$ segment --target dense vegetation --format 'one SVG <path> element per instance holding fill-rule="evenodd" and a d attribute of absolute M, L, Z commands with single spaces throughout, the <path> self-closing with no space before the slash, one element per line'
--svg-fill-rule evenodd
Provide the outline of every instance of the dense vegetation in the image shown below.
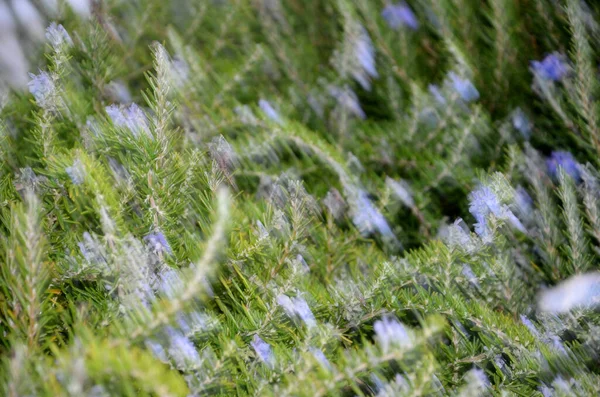
<path fill-rule="evenodd" d="M 580 0 L 430 0 L 389 2 L 385 0 L 128 0 L 0 1 L 0 339 L 2 396 L 178 396 L 223 395 L 296 396 L 484 396 L 588 396 L 600 394 L 600 318 L 595 305 L 600 302 L 600 179 L 600 124 L 598 59 L 600 8 Z"/>

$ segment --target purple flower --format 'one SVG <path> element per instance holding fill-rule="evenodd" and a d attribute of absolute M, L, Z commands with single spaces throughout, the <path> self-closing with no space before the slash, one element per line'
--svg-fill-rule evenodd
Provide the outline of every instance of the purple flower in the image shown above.
<path fill-rule="evenodd" d="M 371 201 L 368 196 L 367 192 L 361 189 L 358 189 L 353 193 L 354 197 L 352 221 L 363 236 L 367 236 L 377 232 L 381 234 L 384 238 L 394 239 L 395 237 L 386 219 Z"/>
<path fill-rule="evenodd" d="M 360 103 L 356 95 L 350 88 L 346 86 L 342 88 L 334 86 L 330 86 L 328 90 L 331 95 L 336 99 L 339 105 L 349 113 L 356 116 L 361 119 L 365 119 L 366 115 L 362 108 L 361 109 Z"/>
<path fill-rule="evenodd" d="M 354 42 L 354 55 L 360 66 L 360 68 L 352 72 L 352 74 L 355 79 L 365 90 L 369 91 L 371 88 L 370 78 L 378 78 L 378 73 L 376 69 L 375 50 L 371 39 L 365 28 L 361 26 L 360 31 Z"/>
<path fill-rule="evenodd" d="M 581 176 L 579 168 L 580 166 L 571 153 L 566 151 L 554 151 L 546 161 L 547 166 L 549 175 L 554 179 L 558 179 L 558 171 L 559 167 L 563 169 L 565 173 L 573 178 L 577 182 L 581 180 Z"/>
<path fill-rule="evenodd" d="M 183 281 L 179 273 L 174 268 L 166 267 L 157 274 L 157 288 L 162 294 L 168 298 L 173 299 L 176 297 L 181 290 L 183 286 Z"/>
<path fill-rule="evenodd" d="M 414 30 L 418 29 L 419 23 L 414 13 L 406 3 L 400 3 L 398 4 L 388 4 L 383 10 L 381 14 L 391 28 L 396 30 L 402 26 L 406 26 Z"/>
<path fill-rule="evenodd" d="M 404 180 L 397 181 L 391 178 L 386 177 L 386 184 L 400 201 L 403 204 L 407 207 L 411 208 L 415 205 L 411 190 L 410 185 Z"/>
<path fill-rule="evenodd" d="M 46 30 L 46 38 L 55 49 L 64 46 L 62 45 L 69 46 L 73 45 L 73 42 L 70 36 L 63 26 L 63 25 L 52 22 Z"/>
<path fill-rule="evenodd" d="M 454 89 L 460 96 L 465 102 L 470 102 L 479 99 L 479 92 L 475 87 L 470 80 L 463 78 L 459 76 L 454 72 L 450 72 L 448 76 L 450 77 L 451 84 Z"/>
<path fill-rule="evenodd" d="M 531 136 L 532 124 L 524 112 L 520 108 L 516 108 L 512 113 L 512 123 L 514 128 L 520 132 L 524 139 L 529 140 L 530 136 Z"/>
<path fill-rule="evenodd" d="M 398 321 L 395 317 L 387 316 L 380 320 L 375 321 L 374 325 L 373 325 L 376 336 L 374 336 L 384 352 L 388 352 L 390 347 L 395 345 L 404 347 L 409 346 L 412 342 L 410 337 L 404 325 Z"/>
<path fill-rule="evenodd" d="M 170 327 L 166 330 L 170 340 L 170 344 L 168 350 L 169 355 L 178 368 L 187 368 L 191 366 L 196 366 L 200 365 L 202 361 L 198 352 L 193 342 L 179 331 Z"/>
<path fill-rule="evenodd" d="M 539 337 L 539 333 L 536 328 L 535 326 L 528 317 L 524 315 L 520 315 L 520 319 L 521 321 L 528 329 L 534 336 Z"/>
<path fill-rule="evenodd" d="M 600 273 L 596 272 L 588 272 L 590 273 L 579 274 L 562 281 L 555 286 L 544 291 L 542 293 L 538 299 L 538 306 L 541 311 L 553 313 L 565 313 L 576 308 L 585 308 L 590 309 L 596 307 L 600 302 Z"/>
<path fill-rule="evenodd" d="M 290 298 L 286 295 L 282 294 L 277 297 L 277 301 L 279 305 L 283 307 L 284 311 L 291 317 L 298 317 L 306 324 L 308 328 L 312 328 L 316 326 L 316 320 L 310 308 L 307 303 L 303 298 L 299 297 Z"/>
<path fill-rule="evenodd" d="M 147 118 L 143 110 L 139 106 L 133 103 L 128 107 L 120 107 L 115 105 L 111 105 L 105 108 L 105 110 L 115 126 L 119 127 L 128 128 L 137 138 L 141 131 L 151 137 L 151 133 L 148 124 Z"/>
<path fill-rule="evenodd" d="M 145 342 L 146 347 L 153 353 L 153 355 L 163 362 L 168 362 L 168 358 L 166 353 L 161 343 L 148 339 Z"/>
<path fill-rule="evenodd" d="M 548 55 L 541 61 L 531 61 L 532 70 L 544 80 L 559 81 L 569 73 L 569 66 L 565 59 L 564 55 L 555 52 Z"/>
<path fill-rule="evenodd" d="M 271 346 L 262 339 L 258 335 L 254 335 L 253 339 L 251 343 L 252 346 L 255 351 L 258 358 L 269 367 L 272 369 L 275 363 L 275 358 L 273 354 Z"/>
<path fill-rule="evenodd" d="M 260 99 L 259 102 L 259 106 L 265 115 L 270 119 L 275 122 L 279 124 L 283 123 L 281 118 L 279 114 L 273 107 L 270 103 L 270 102 L 264 99 Z"/>
<path fill-rule="evenodd" d="M 481 186 L 472 192 L 469 196 L 470 202 L 469 207 L 469 211 L 474 217 L 476 221 L 475 228 L 475 232 L 482 237 L 486 236 L 488 231 L 487 226 L 487 215 L 492 214 L 499 218 L 504 218 L 504 211 L 497 196 L 493 193 L 491 189 L 485 186 Z"/>
<path fill-rule="evenodd" d="M 28 84 L 29 90 L 35 98 L 37 105 L 43 108 L 50 105 L 55 91 L 55 85 L 53 80 L 51 76 L 46 72 L 41 72 L 37 75 L 29 73 L 31 80 Z"/>
<path fill-rule="evenodd" d="M 309 347 L 308 351 L 312 354 L 322 367 L 329 370 L 331 369 L 331 365 L 322 350 L 313 347 Z"/>
<path fill-rule="evenodd" d="M 157 231 L 149 234 L 142 239 L 156 252 L 166 252 L 170 255 L 172 252 L 171 248 L 163 233 L 159 231 Z"/>
<path fill-rule="evenodd" d="M 84 166 L 82 162 L 78 159 L 76 159 L 72 166 L 67 167 L 65 170 L 74 185 L 80 185 L 84 182 L 86 174 Z"/>
<path fill-rule="evenodd" d="M 430 93 L 439 104 L 444 105 L 446 104 L 446 100 L 438 86 L 434 84 L 428 85 L 428 89 Z"/>

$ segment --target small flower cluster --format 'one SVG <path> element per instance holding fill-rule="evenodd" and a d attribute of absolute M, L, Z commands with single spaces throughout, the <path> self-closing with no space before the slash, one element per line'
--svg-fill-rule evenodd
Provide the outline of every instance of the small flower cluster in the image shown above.
<path fill-rule="evenodd" d="M 544 80 L 556 82 L 561 80 L 568 75 L 570 68 L 564 56 L 556 52 L 547 55 L 542 61 L 532 61 L 531 66 L 534 73 Z"/>
<path fill-rule="evenodd" d="M 65 169 L 66 172 L 74 185 L 80 185 L 84 182 L 86 174 L 84 166 L 80 159 L 76 159 L 73 164 Z"/>
<path fill-rule="evenodd" d="M 525 228 L 518 219 L 506 205 L 501 203 L 497 195 L 487 186 L 482 185 L 469 194 L 469 211 L 474 217 L 476 221 L 475 226 L 475 232 L 486 241 L 489 241 L 491 238 L 488 219 L 491 214 L 498 219 L 507 221 L 521 232 L 525 232 Z"/>
<path fill-rule="evenodd" d="M 37 104 L 42 108 L 47 109 L 51 109 L 55 107 L 56 103 L 56 88 L 54 78 L 47 72 L 40 71 L 39 75 L 30 74 L 31 79 L 28 85 L 30 93 L 33 94 Z"/>
<path fill-rule="evenodd" d="M 154 252 L 159 253 L 163 253 L 172 254 L 172 250 L 164 234 L 160 231 L 155 231 L 148 234 L 143 239 Z"/>
<path fill-rule="evenodd" d="M 382 12 L 382 16 L 386 21 L 389 26 L 393 29 L 398 29 L 405 26 L 413 30 L 418 30 L 419 24 L 417 18 L 409 6 L 405 3 L 399 3 L 395 4 L 389 4 L 384 8 Z"/>
<path fill-rule="evenodd" d="M 386 180 L 386 184 L 400 201 L 404 205 L 409 208 L 411 208 L 415 205 L 410 186 L 407 182 L 403 180 L 397 181 L 387 177 Z"/>
<path fill-rule="evenodd" d="M 46 30 L 46 38 L 55 50 L 60 50 L 66 47 L 69 47 L 73 45 L 73 41 L 63 25 L 52 22 Z"/>
<path fill-rule="evenodd" d="M 352 220 L 359 231 L 366 236 L 378 233 L 383 237 L 389 239 L 395 239 L 393 232 L 386 219 L 376 207 L 369 198 L 367 192 L 357 187 L 350 192 L 352 198 L 351 205 Z"/>
<path fill-rule="evenodd" d="M 549 175 L 555 180 L 558 180 L 559 169 L 561 169 L 575 181 L 578 182 L 581 180 L 580 166 L 571 153 L 566 151 L 554 151 L 546 161 L 547 166 Z"/>
<path fill-rule="evenodd" d="M 260 99 L 259 102 L 259 106 L 262 111 L 266 117 L 272 121 L 273 121 L 278 124 L 282 124 L 284 122 L 283 121 L 280 115 L 271 104 L 270 102 L 264 99 Z"/>
<path fill-rule="evenodd" d="M 149 126 L 147 117 L 144 111 L 136 104 L 132 103 L 129 107 L 123 106 L 111 105 L 105 108 L 107 114 L 115 126 L 128 129 L 136 138 L 143 134 L 150 137 L 152 136 Z"/>
<path fill-rule="evenodd" d="M 459 95 L 462 100 L 468 103 L 469 102 L 476 101 L 480 96 L 478 91 L 470 80 L 460 76 L 454 72 L 450 72 L 448 75 L 449 82 L 453 88 Z"/>
<path fill-rule="evenodd" d="M 291 318 L 297 317 L 305 323 L 308 328 L 312 328 L 316 326 L 316 320 L 307 302 L 302 297 L 298 297 L 290 298 L 286 295 L 282 294 L 277 297 L 277 302 Z"/>
<path fill-rule="evenodd" d="M 385 353 L 389 352 L 394 346 L 407 347 L 412 345 L 412 339 L 404 325 L 399 322 L 395 317 L 387 316 L 382 319 L 375 321 L 373 327 L 376 339 L 382 350 Z"/>
<path fill-rule="evenodd" d="M 257 335 L 255 334 L 251 343 L 251 345 L 255 351 L 256 354 L 259 360 L 272 369 L 275 365 L 275 357 L 273 353 L 270 345 Z"/>

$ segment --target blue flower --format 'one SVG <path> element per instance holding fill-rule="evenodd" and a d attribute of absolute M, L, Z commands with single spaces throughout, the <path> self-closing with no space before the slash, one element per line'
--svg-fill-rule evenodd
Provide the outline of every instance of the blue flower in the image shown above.
<path fill-rule="evenodd" d="M 352 192 L 354 197 L 353 220 L 353 222 L 362 235 L 365 236 L 378 232 L 385 238 L 394 239 L 395 237 L 386 219 L 371 201 L 368 196 L 367 192 L 361 189 Z"/>
<path fill-rule="evenodd" d="M 275 361 L 271 346 L 262 339 L 258 335 L 254 335 L 253 339 L 251 344 L 256 353 L 259 360 L 266 364 L 266 365 L 272 369 L 274 367 Z"/>
<path fill-rule="evenodd" d="M 539 333 L 535 326 L 527 316 L 521 314 L 520 317 L 521 322 L 526 326 L 533 336 L 539 337 Z"/>
<path fill-rule="evenodd" d="M 450 72 L 448 76 L 450 78 L 452 86 L 455 90 L 465 102 L 469 102 L 479 99 L 479 92 L 475 87 L 470 80 L 463 78 L 459 76 L 454 72 Z"/>
<path fill-rule="evenodd" d="M 279 305 L 283 307 L 284 311 L 291 317 L 298 317 L 306 324 L 308 328 L 313 328 L 316 324 L 316 320 L 307 302 L 303 298 L 299 297 L 295 297 L 291 299 L 286 295 L 282 294 L 277 297 L 277 301 Z"/>
<path fill-rule="evenodd" d="M 569 72 L 569 66 L 565 59 L 564 55 L 555 52 L 548 55 L 541 61 L 532 61 L 531 65 L 535 73 L 545 80 L 558 81 L 562 80 Z"/>
<path fill-rule="evenodd" d="M 165 266 L 157 275 L 156 283 L 156 287 L 159 292 L 163 295 L 168 298 L 173 299 L 178 295 L 181 290 L 183 286 L 183 281 L 178 271 L 172 268 Z"/>
<path fill-rule="evenodd" d="M 55 85 L 53 80 L 51 76 L 46 72 L 41 72 L 37 75 L 30 73 L 31 80 L 28 84 L 29 89 L 30 93 L 34 95 L 37 105 L 43 108 L 48 106 L 46 105 L 51 105 L 52 100 L 54 96 L 55 89 Z"/>
<path fill-rule="evenodd" d="M 341 88 L 334 86 L 330 86 L 328 90 L 331 95 L 336 99 L 339 105 L 349 113 L 356 116 L 361 119 L 365 119 L 366 115 L 362 108 L 361 109 L 360 103 L 356 95 L 349 87 L 345 86 Z"/>
<path fill-rule="evenodd" d="M 163 233 L 159 231 L 155 231 L 147 235 L 142 239 L 156 252 L 165 252 L 171 255 L 172 251 L 171 248 Z"/>
<path fill-rule="evenodd" d="M 526 114 L 519 108 L 516 108 L 511 115 L 513 127 L 520 132 L 524 139 L 529 140 L 531 135 L 532 125 L 531 121 L 527 118 Z"/>
<path fill-rule="evenodd" d="M 76 159 L 72 166 L 67 167 L 65 170 L 74 185 L 80 185 L 84 182 L 86 174 L 83 163 L 78 159 Z"/>
<path fill-rule="evenodd" d="M 581 174 L 579 168 L 580 166 L 571 153 L 566 151 L 554 151 L 546 161 L 547 166 L 549 175 L 554 179 L 558 179 L 558 171 L 559 167 L 563 169 L 565 173 L 573 178 L 578 183 L 581 179 Z"/>
<path fill-rule="evenodd" d="M 180 369 L 199 366 L 202 362 L 202 361 L 197 349 L 191 340 L 180 332 L 169 326 L 166 331 L 170 341 L 168 349 L 168 353 L 175 365 Z"/>
<path fill-rule="evenodd" d="M 63 26 L 63 25 L 52 22 L 46 30 L 46 38 L 55 49 L 61 48 L 63 46 L 72 46 L 73 42 L 70 36 Z"/>
<path fill-rule="evenodd" d="M 279 114 L 273 107 L 270 103 L 270 102 L 264 99 L 260 99 L 259 102 L 259 106 L 265 115 L 266 116 L 273 121 L 279 124 L 282 124 L 282 120 Z"/>
<path fill-rule="evenodd" d="M 147 118 L 143 110 L 136 104 L 132 103 L 129 107 L 120 107 L 116 105 L 111 105 L 106 107 L 105 110 L 115 126 L 129 129 L 136 137 L 139 136 L 140 132 L 144 132 L 146 135 L 151 136 L 151 133 L 148 124 Z"/>
<path fill-rule="evenodd" d="M 386 177 L 386 185 L 399 200 L 403 204 L 407 207 L 411 209 L 415 205 L 411 190 L 410 185 L 404 180 L 397 181 L 391 178 Z"/>
<path fill-rule="evenodd" d="M 361 26 L 360 31 L 354 43 L 354 55 L 361 68 L 351 72 L 356 81 L 366 90 L 370 90 L 371 87 L 370 78 L 378 78 L 378 73 L 376 69 L 375 52 L 371 39 L 365 28 Z"/>
<path fill-rule="evenodd" d="M 504 210 L 498 198 L 488 186 L 481 186 L 469 194 L 469 211 L 474 217 L 476 221 L 475 228 L 475 232 L 482 237 L 487 236 L 488 232 L 487 223 L 487 215 L 492 214 L 499 218 L 504 218 Z"/>
<path fill-rule="evenodd" d="M 168 362 L 168 358 L 166 353 L 161 343 L 148 339 L 145 342 L 146 347 L 153 353 L 153 355 L 163 362 L 166 363 Z"/>
<path fill-rule="evenodd" d="M 440 89 L 437 85 L 433 84 L 428 85 L 428 89 L 430 93 L 439 104 L 444 105 L 446 104 L 446 100 L 443 95 Z"/>
<path fill-rule="evenodd" d="M 319 363 L 320 365 L 326 369 L 330 370 L 331 369 L 331 365 L 325 355 L 321 350 L 314 347 L 309 347 L 309 351 Z"/>
<path fill-rule="evenodd" d="M 397 4 L 388 4 L 383 10 L 381 15 L 392 29 L 397 29 L 402 26 L 406 26 L 414 30 L 418 29 L 419 23 L 415 15 L 408 5 L 404 3 Z"/>
<path fill-rule="evenodd" d="M 384 352 L 388 352 L 390 347 L 394 346 L 394 345 L 403 347 L 410 346 L 412 342 L 411 338 L 403 324 L 398 321 L 395 317 L 384 317 L 383 319 L 375 321 L 374 325 L 373 325 L 376 336 L 375 336 L 378 343 Z"/>

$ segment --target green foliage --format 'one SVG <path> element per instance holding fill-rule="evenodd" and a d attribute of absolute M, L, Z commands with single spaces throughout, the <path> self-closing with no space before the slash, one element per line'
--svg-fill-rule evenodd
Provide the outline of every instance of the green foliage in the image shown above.
<path fill-rule="evenodd" d="M 54 17 L 65 27 L 71 39 L 46 44 L 28 92 L 0 90 L 0 339 L 2 392 L 8 396 L 155 395 L 391 396 L 402 395 L 597 395 L 600 318 L 595 310 L 600 239 L 598 81 L 596 48 L 600 42 L 597 7 L 593 2 L 433 0 L 393 4 L 410 7 L 417 22 L 390 23 L 386 1 L 309 0 L 145 1 L 95 1 L 91 17 L 83 19 L 62 3 Z M 548 66 L 543 59 L 554 52 L 561 63 Z"/>

